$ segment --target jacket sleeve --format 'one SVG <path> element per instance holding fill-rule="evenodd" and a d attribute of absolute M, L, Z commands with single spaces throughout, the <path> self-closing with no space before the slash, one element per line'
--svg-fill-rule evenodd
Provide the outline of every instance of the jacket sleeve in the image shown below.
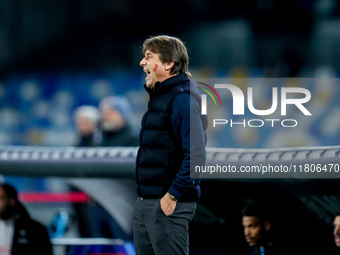
<path fill-rule="evenodd" d="M 174 100 L 172 105 L 171 120 L 174 133 L 183 152 L 184 157 L 180 168 L 171 186 L 168 191 L 173 196 L 178 199 L 189 189 L 198 185 L 200 181 L 199 176 L 190 176 L 190 173 L 194 173 L 195 169 L 195 166 L 204 166 L 205 164 L 206 156 L 204 134 L 200 117 L 200 108 L 196 99 L 187 93 L 180 93 Z"/>

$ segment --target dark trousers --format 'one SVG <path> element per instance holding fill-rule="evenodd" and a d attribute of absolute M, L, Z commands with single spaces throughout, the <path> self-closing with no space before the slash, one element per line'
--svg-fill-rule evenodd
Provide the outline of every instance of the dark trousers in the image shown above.
<path fill-rule="evenodd" d="M 160 204 L 160 199 L 144 199 L 138 198 L 135 204 L 133 218 L 134 216 L 134 239 L 136 251 L 136 255 L 185 255 L 189 254 L 189 221 L 193 219 L 196 207 L 196 202 L 177 202 L 175 210 L 171 215 L 166 216 L 161 209 Z"/>

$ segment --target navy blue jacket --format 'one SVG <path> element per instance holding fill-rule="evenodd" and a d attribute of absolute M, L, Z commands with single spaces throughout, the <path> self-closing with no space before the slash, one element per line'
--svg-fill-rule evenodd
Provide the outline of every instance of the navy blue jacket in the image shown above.
<path fill-rule="evenodd" d="M 46 228 L 40 223 L 30 218 L 26 210 L 19 201 L 17 202 L 16 209 L 15 220 L 13 241 L 11 253 L 13 255 L 33 254 L 36 255 L 53 255 L 52 247 L 48 233 Z"/>
<path fill-rule="evenodd" d="M 194 170 L 195 165 L 201 166 L 205 164 L 205 145 L 207 122 L 206 116 L 200 116 L 200 94 L 196 84 L 189 79 L 184 73 L 172 77 L 162 82 L 156 82 L 154 89 L 145 88 L 150 95 L 150 99 L 148 105 L 148 110 L 143 117 L 140 135 L 140 146 L 137 157 L 136 176 L 138 195 L 145 198 L 161 198 L 167 191 L 181 201 L 195 201 L 200 195 L 199 176 L 194 176 L 197 178 L 190 178 L 190 170 Z"/>

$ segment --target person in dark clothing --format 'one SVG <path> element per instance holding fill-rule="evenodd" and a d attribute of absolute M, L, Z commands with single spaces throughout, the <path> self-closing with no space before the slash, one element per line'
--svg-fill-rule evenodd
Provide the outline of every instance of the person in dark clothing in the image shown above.
<path fill-rule="evenodd" d="M 49 255 L 53 254 L 49 236 L 45 227 L 40 223 L 30 218 L 26 210 L 19 201 L 17 196 L 17 192 L 14 187 L 8 184 L 0 184 L 0 246 L 1 254 L 21 255 L 25 254 L 44 255 Z"/>
<path fill-rule="evenodd" d="M 335 246 L 330 250 L 326 253 L 323 255 L 340 255 L 340 211 L 337 213 L 336 213 L 333 224 L 334 225 L 334 229 L 333 233 L 334 237 Z"/>
<path fill-rule="evenodd" d="M 130 116 L 131 108 L 129 103 L 125 97 L 121 96 L 109 96 L 104 98 L 100 101 L 98 109 L 93 106 L 82 106 L 77 109 L 75 116 L 78 124 L 78 128 L 82 136 L 78 147 L 88 147 L 101 146 L 105 147 L 114 146 L 138 146 L 138 137 L 132 131 L 129 125 L 128 117 Z M 98 202 L 92 200 L 87 203 L 76 203 L 74 206 L 77 215 L 80 233 L 82 237 L 96 237 L 117 238 L 127 240 L 133 237 L 127 236 L 117 222 L 115 218 L 110 215 Z M 96 183 L 101 180 L 91 180 Z M 99 133 L 97 128 L 100 127 L 101 131 Z M 113 179 L 111 185 L 115 185 Z M 131 187 L 133 184 L 133 180 L 131 180 Z M 79 191 L 73 187 L 72 189 Z"/>
<path fill-rule="evenodd" d="M 246 241 L 250 247 L 254 247 L 251 255 L 280 255 L 291 254 L 293 253 L 288 253 L 288 249 L 281 244 L 275 241 L 271 233 L 272 223 L 271 217 L 271 213 L 269 209 L 265 203 L 259 202 L 255 202 L 244 207 L 241 212 L 242 216 L 242 222 L 244 229 L 244 233 Z"/>
<path fill-rule="evenodd" d="M 131 108 L 130 104 L 126 98 L 122 96 L 109 96 L 102 99 L 99 105 L 99 108 L 101 112 L 101 118 L 102 140 L 100 146 L 138 146 L 138 138 L 133 132 L 130 126 L 129 122 L 129 118 L 131 114 Z"/>
<path fill-rule="evenodd" d="M 96 107 L 89 105 L 84 105 L 79 107 L 75 110 L 74 117 L 77 133 L 78 131 L 78 140 L 76 146 L 79 147 L 94 147 L 99 145 L 100 139 L 99 133 L 98 126 L 100 115 L 99 111 Z"/>
<path fill-rule="evenodd" d="M 189 221 L 193 218 L 196 207 L 196 200 L 200 197 L 199 176 L 192 175 L 195 165 L 205 165 L 205 132 L 207 128 L 207 122 L 206 115 L 200 116 L 201 95 L 197 86 L 189 77 L 188 66 L 188 56 L 184 43 L 177 38 L 163 35 L 148 38 L 143 45 L 143 51 L 144 57 L 140 63 L 147 75 L 144 87 L 149 95 L 148 111 L 143 116 L 139 140 L 140 144 L 136 161 L 136 177 L 138 198 L 135 205 L 134 214 L 134 239 L 137 255 L 145 254 L 149 255 L 154 254 L 189 254 Z"/>

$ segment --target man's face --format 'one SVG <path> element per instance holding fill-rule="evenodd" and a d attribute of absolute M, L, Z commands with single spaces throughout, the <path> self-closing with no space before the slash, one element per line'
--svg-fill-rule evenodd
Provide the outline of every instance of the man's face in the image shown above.
<path fill-rule="evenodd" d="M 147 75 L 146 79 L 146 86 L 152 88 L 155 84 L 157 82 L 161 82 L 170 77 L 171 77 L 170 72 L 171 66 L 172 68 L 173 63 L 162 63 L 162 62 L 159 57 L 159 54 L 151 52 L 150 50 L 146 50 L 144 58 L 140 61 L 140 66 L 142 66 L 144 71 Z"/>
<path fill-rule="evenodd" d="M 15 200 L 11 198 L 8 197 L 5 191 L 1 186 L 0 188 L 0 218 L 3 219 L 8 219 L 11 215 L 12 209 L 15 202 Z"/>
<path fill-rule="evenodd" d="M 244 228 L 244 232 L 245 238 L 249 246 L 253 246 L 257 245 L 260 241 L 262 237 L 262 232 L 263 228 L 258 218 L 254 216 L 245 216 L 243 217 L 243 221 L 242 223 Z"/>
<path fill-rule="evenodd" d="M 336 216 L 334 222 L 334 235 L 335 243 L 337 247 L 340 247 L 340 216 Z"/>
<path fill-rule="evenodd" d="M 120 129 L 125 126 L 125 122 L 123 118 L 119 112 L 107 106 L 106 106 L 101 107 L 102 116 L 101 114 L 102 129 L 106 131 L 115 131 Z"/>
<path fill-rule="evenodd" d="M 83 135 L 89 135 L 93 133 L 96 127 L 96 124 L 92 121 L 87 118 L 80 116 L 79 115 L 76 119 L 76 126 L 78 131 Z"/>

